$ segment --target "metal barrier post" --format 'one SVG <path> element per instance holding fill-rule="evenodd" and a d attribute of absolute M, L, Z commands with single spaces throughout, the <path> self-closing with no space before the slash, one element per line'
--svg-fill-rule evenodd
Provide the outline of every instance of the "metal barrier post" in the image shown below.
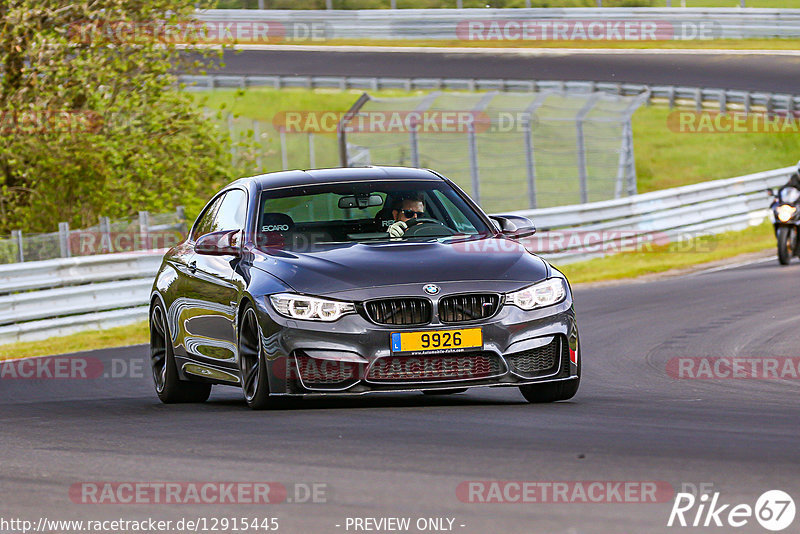
<path fill-rule="evenodd" d="M 260 123 L 254 119 L 253 122 L 253 128 L 254 138 L 256 142 L 258 147 L 258 151 L 256 155 L 256 168 L 257 172 L 262 172 L 263 168 L 262 149 L 261 139 L 260 132 Z"/>
<path fill-rule="evenodd" d="M 583 127 L 584 120 L 594 104 L 600 97 L 600 93 L 594 93 L 587 101 L 577 114 L 576 119 L 577 150 L 580 196 L 580 203 L 588 203 L 588 186 L 587 165 L 585 143 Z"/>
<path fill-rule="evenodd" d="M 21 230 L 12 230 L 11 235 L 12 235 L 12 239 L 16 241 L 17 246 L 18 250 L 18 256 L 19 262 L 24 262 L 23 239 Z"/>
<path fill-rule="evenodd" d="M 176 217 L 178 221 L 179 231 L 183 237 L 188 236 L 187 222 L 186 217 L 185 210 L 184 206 L 176 206 Z"/>
<path fill-rule="evenodd" d="M 139 211 L 138 218 L 139 216 L 139 238 L 134 241 L 134 250 L 139 250 L 140 245 L 142 250 L 148 249 L 149 213 L 146 211 Z"/>
<path fill-rule="evenodd" d="M 288 159 L 287 142 L 285 129 L 281 127 L 280 132 L 281 154 L 282 170 L 288 170 Z"/>
<path fill-rule="evenodd" d="M 363 93 L 341 120 L 337 126 L 337 134 L 339 146 L 340 167 L 349 167 L 349 159 L 347 149 L 346 133 L 347 125 L 363 106 L 370 98 L 367 93 Z"/>
<path fill-rule="evenodd" d="M 411 166 L 416 168 L 420 167 L 419 149 L 417 131 L 417 124 L 415 121 L 410 127 L 409 135 Z"/>
<path fill-rule="evenodd" d="M 108 217 L 99 216 L 99 223 L 101 235 L 101 239 L 100 250 L 104 250 L 109 253 L 114 252 L 110 229 L 110 221 Z"/>
<path fill-rule="evenodd" d="M 59 222 L 59 237 L 60 253 L 60 257 L 65 258 L 71 257 L 71 252 L 70 248 L 69 235 L 70 231 L 68 222 Z"/>
<path fill-rule="evenodd" d="M 480 204 L 480 182 L 478 166 L 476 133 L 474 124 L 471 125 L 468 133 L 469 153 L 472 192 L 472 197 L 476 203 Z"/>
<path fill-rule="evenodd" d="M 523 124 L 524 128 L 524 137 L 526 157 L 526 165 L 529 199 L 529 205 L 531 209 L 536 209 L 537 204 L 535 157 L 533 138 L 533 118 L 536 111 L 544 102 L 547 97 L 552 93 L 549 92 L 539 93 L 529 107 L 525 110 L 526 118 Z"/>
<path fill-rule="evenodd" d="M 315 147 L 315 138 L 313 132 L 309 132 L 308 135 L 309 157 L 309 167 L 312 169 L 316 168 Z"/>
<path fill-rule="evenodd" d="M 418 130 L 419 122 L 413 119 L 409 133 L 409 138 L 411 162 L 411 167 L 420 167 L 420 158 L 419 149 Z M 436 91 L 426 96 L 415 109 L 415 112 L 421 116 L 426 112 L 442 92 Z"/>

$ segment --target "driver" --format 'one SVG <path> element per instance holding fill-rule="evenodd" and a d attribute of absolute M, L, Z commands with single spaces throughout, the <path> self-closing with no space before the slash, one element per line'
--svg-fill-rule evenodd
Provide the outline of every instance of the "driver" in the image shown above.
<path fill-rule="evenodd" d="M 393 204 L 392 215 L 395 221 L 388 229 L 388 232 L 391 237 L 399 237 L 403 236 L 408 227 L 407 221 L 424 216 L 424 203 L 419 195 L 412 197 L 404 197 L 399 199 Z"/>

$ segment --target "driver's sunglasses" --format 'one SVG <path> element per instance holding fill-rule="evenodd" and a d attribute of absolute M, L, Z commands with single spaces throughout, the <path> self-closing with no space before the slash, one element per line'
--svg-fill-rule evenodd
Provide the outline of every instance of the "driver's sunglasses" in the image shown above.
<path fill-rule="evenodd" d="M 402 211 L 405 217 L 407 218 L 422 217 L 425 213 L 413 210 L 407 209 L 403 209 Z"/>

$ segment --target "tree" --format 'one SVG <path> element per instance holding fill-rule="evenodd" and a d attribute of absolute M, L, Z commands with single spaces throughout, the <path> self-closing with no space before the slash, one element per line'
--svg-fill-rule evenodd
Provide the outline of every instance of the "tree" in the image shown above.
<path fill-rule="evenodd" d="M 75 228 L 96 224 L 98 215 L 121 217 L 135 214 L 139 210 L 170 211 L 180 203 L 195 211 L 208 195 L 234 177 L 228 135 L 206 119 L 188 94 L 176 90 L 176 71 L 190 72 L 204 68 L 210 53 L 182 54 L 176 41 L 197 41 L 197 32 L 186 31 L 196 3 L 188 0 L 77 0 L 69 4 L 58 0 L 0 0 L 0 235 L 16 228 L 29 232 L 53 231 L 58 221 L 68 221 Z"/>

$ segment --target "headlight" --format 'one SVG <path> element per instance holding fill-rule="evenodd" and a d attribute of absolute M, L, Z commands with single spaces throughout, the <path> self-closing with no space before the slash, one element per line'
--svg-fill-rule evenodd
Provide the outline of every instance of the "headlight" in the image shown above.
<path fill-rule="evenodd" d="M 323 321 L 330 322 L 335 321 L 344 315 L 355 311 L 355 306 L 351 303 L 328 300 L 292 294 L 282 293 L 284 294 L 276 294 L 269 297 L 274 308 L 279 314 L 289 318 L 306 320 Z"/>
<path fill-rule="evenodd" d="M 530 310 L 537 308 L 553 305 L 562 301 L 566 295 L 566 285 L 563 279 L 559 278 L 549 279 L 526 288 L 519 291 L 507 294 L 507 302 L 515 305 L 524 310 Z"/>
<path fill-rule="evenodd" d="M 793 216 L 797 209 L 796 207 L 789 205 L 780 205 L 777 209 L 777 215 L 778 219 L 782 222 L 788 222 Z"/>

